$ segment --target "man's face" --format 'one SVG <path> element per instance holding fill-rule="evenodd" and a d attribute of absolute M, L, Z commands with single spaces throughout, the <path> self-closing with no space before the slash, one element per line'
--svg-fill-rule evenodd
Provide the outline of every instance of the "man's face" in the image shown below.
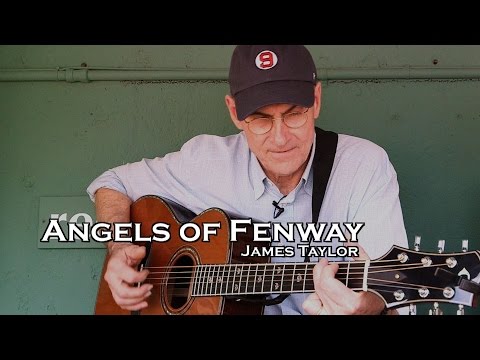
<path fill-rule="evenodd" d="M 257 135 L 250 130 L 247 122 L 238 120 L 234 108 L 234 103 L 226 99 L 231 115 L 233 110 L 232 119 L 238 128 L 244 131 L 250 149 L 254 153 L 261 164 L 267 176 L 273 180 L 279 177 L 291 176 L 300 178 L 305 168 L 308 157 L 313 141 L 315 132 L 314 127 L 315 118 L 318 117 L 320 109 L 320 85 L 319 82 L 315 88 L 315 100 L 313 105 L 307 112 L 307 121 L 303 126 L 294 129 L 286 126 L 280 119 L 284 114 L 292 111 L 296 112 L 306 109 L 301 107 L 295 107 L 290 104 L 272 104 L 256 110 L 258 113 L 252 116 L 271 116 L 275 118 L 271 130 L 262 135 Z"/>

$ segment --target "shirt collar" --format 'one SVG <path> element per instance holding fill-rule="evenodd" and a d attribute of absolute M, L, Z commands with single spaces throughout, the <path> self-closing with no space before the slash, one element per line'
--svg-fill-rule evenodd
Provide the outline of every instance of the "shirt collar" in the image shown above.
<path fill-rule="evenodd" d="M 311 170 L 315 153 L 316 145 L 316 133 L 315 133 L 309 160 L 302 176 L 302 179 L 305 192 L 309 195 L 312 196 L 313 192 L 313 173 Z"/>
<path fill-rule="evenodd" d="M 267 178 L 259 162 L 254 153 L 250 150 L 250 169 L 252 182 L 255 198 L 255 200 L 258 200 L 265 190 L 265 185 L 264 180 Z"/>
<path fill-rule="evenodd" d="M 250 167 L 249 165 L 250 176 L 255 196 L 255 200 L 258 200 L 266 190 L 266 187 L 264 182 L 267 178 L 258 160 L 252 151 L 250 151 Z M 303 186 L 306 193 L 311 196 L 313 192 L 313 175 L 310 174 L 314 157 L 316 145 L 316 134 L 315 134 L 311 152 L 307 165 L 303 173 L 300 181 L 303 183 Z"/>

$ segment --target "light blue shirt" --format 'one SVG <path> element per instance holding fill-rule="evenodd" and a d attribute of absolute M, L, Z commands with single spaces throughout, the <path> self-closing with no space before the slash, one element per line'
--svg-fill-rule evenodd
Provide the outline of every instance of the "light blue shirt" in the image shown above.
<path fill-rule="evenodd" d="M 313 183 L 311 167 L 314 154 L 314 146 L 307 166 L 298 185 L 279 203 L 285 210 L 277 219 L 273 218 L 274 208 L 271 201 L 277 201 L 283 197 L 276 185 L 267 178 L 255 155 L 250 151 L 244 133 L 223 137 L 208 135 L 199 135 L 185 143 L 179 151 L 152 159 L 146 159 L 116 167 L 105 172 L 91 183 L 87 191 L 93 202 L 95 192 L 102 187 L 117 190 L 128 196 L 134 201 L 144 195 L 156 195 L 170 199 L 184 206 L 197 214 L 211 207 L 218 207 L 230 213 L 264 222 L 281 222 L 286 228 L 288 222 L 311 222 L 311 207 Z M 358 235 L 359 243 L 373 260 L 383 255 L 395 244 L 404 247 L 408 245 L 399 198 L 399 190 L 396 173 L 385 152 L 382 148 L 367 140 L 347 135 L 339 134 L 337 149 L 331 174 L 318 220 L 325 223 L 340 222 L 366 223 Z M 303 314 L 302 303 L 309 294 L 291 294 L 282 304 L 265 307 L 265 314 Z M 272 261 L 304 262 L 298 249 L 295 257 L 273 257 Z M 284 241 L 273 244 L 278 246 L 293 245 Z M 335 238 L 331 246 L 337 246 Z M 319 259 L 311 258 L 312 262 Z M 329 260 L 344 260 L 338 258 Z"/>

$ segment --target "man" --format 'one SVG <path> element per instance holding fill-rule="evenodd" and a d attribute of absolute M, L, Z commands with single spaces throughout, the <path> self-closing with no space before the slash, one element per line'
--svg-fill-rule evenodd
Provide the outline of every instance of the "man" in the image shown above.
<path fill-rule="evenodd" d="M 231 94 L 224 98 L 232 120 L 241 133 L 225 137 L 200 135 L 185 143 L 180 151 L 168 154 L 162 158 L 148 159 L 114 168 L 102 174 L 88 187 L 88 193 L 96 203 L 98 222 L 129 222 L 129 205 L 143 195 L 152 194 L 170 199 L 197 213 L 211 207 L 218 207 L 232 213 L 266 222 L 312 222 L 313 171 L 312 167 L 316 144 L 315 119 L 319 116 L 321 107 L 321 84 L 317 80 L 316 67 L 310 54 L 304 46 L 237 46 L 232 56 L 229 78 Z M 377 258 L 387 252 L 392 245 L 408 246 L 398 194 L 399 190 L 395 171 L 384 150 L 367 140 L 340 134 L 330 176 L 319 216 L 314 222 L 335 223 L 366 223 L 358 237 L 359 243 L 370 258 Z M 336 265 L 323 259 L 314 267 L 315 294 L 292 294 L 279 304 L 265 307 L 265 314 L 381 314 L 384 309 L 383 300 L 372 292 L 354 292 L 335 279 Z M 145 255 L 144 248 L 129 244 L 109 243 L 111 256 L 105 276 L 117 304 L 127 310 L 138 310 L 147 306 L 146 298 L 151 294 L 152 285 L 131 286 L 146 279 L 147 271 L 136 271 L 135 266 Z M 275 258 L 271 261 L 305 261 L 298 250 L 293 257 Z M 332 247 L 339 246 L 338 238 L 333 238 Z M 284 238 L 280 243 L 271 245 L 285 245 Z M 313 256 L 310 261 L 319 261 Z"/>

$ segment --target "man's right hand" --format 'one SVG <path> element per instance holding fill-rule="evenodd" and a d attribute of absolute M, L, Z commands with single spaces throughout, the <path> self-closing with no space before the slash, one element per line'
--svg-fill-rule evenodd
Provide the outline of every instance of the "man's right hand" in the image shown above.
<path fill-rule="evenodd" d="M 152 284 L 144 284 L 139 287 L 136 284 L 144 281 L 149 273 L 148 270 L 137 271 L 136 268 L 140 262 L 146 255 L 145 247 L 129 244 L 113 244 L 110 249 L 110 256 L 104 278 L 109 285 L 114 299 L 121 308 L 131 311 L 139 310 L 147 307 L 148 305 L 146 298 L 151 295 Z"/>

